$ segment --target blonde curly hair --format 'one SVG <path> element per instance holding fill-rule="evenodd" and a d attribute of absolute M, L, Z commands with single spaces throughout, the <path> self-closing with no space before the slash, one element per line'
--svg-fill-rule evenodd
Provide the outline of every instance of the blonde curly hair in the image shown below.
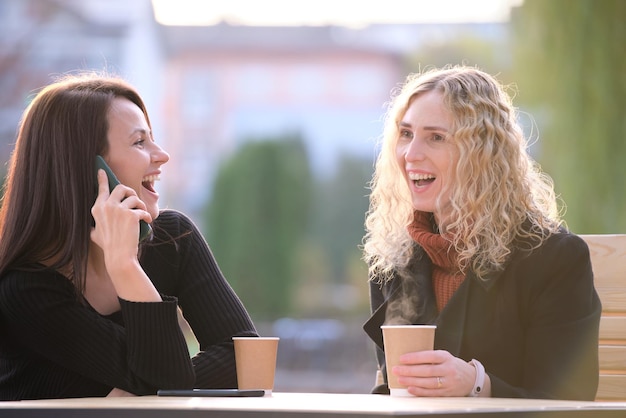
<path fill-rule="evenodd" d="M 458 152 L 458 163 L 451 172 L 449 215 L 438 227 L 458 254 L 459 270 L 465 272 L 470 268 L 480 279 L 486 279 L 488 273 L 501 270 L 511 253 L 515 241 L 521 238 L 533 243 L 531 249 L 539 246 L 563 224 L 551 179 L 543 173 L 527 152 L 527 142 L 517 120 L 517 112 L 504 88 L 494 77 L 473 67 L 453 66 L 409 75 L 403 84 L 394 92 L 386 114 L 381 146 L 371 184 L 370 207 L 365 220 L 366 232 L 363 242 L 364 261 L 368 262 L 370 279 L 388 280 L 395 269 L 406 266 L 411 257 L 414 243 L 406 228 L 413 220 L 414 210 L 409 189 L 396 158 L 396 147 L 399 136 L 398 125 L 414 98 L 428 91 L 442 92 L 444 104 L 453 116 L 451 140 Z"/>

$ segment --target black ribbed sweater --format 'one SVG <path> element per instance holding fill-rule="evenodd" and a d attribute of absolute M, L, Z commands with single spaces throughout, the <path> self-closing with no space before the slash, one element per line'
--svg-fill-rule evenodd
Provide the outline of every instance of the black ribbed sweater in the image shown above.
<path fill-rule="evenodd" d="M 254 325 L 241 302 L 223 276 L 206 242 L 190 219 L 177 211 L 165 210 L 154 222 L 154 239 L 143 247 L 140 263 L 163 298 L 163 302 L 140 303 L 120 300 L 122 310 L 106 317 L 99 314 L 85 302 L 76 299 L 73 286 L 67 278 L 52 270 L 31 272 L 12 270 L 0 277 L 0 400 L 105 396 L 115 387 L 138 395 L 153 394 L 160 388 L 233 388 L 237 386 L 232 337 L 236 335 L 257 335 Z M 181 308 L 200 345 L 200 352 L 191 359 L 178 323 L 177 306 Z"/>

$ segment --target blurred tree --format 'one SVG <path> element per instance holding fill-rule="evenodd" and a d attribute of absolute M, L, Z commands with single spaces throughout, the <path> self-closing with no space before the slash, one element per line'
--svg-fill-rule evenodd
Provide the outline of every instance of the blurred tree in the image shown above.
<path fill-rule="evenodd" d="M 433 42 L 422 46 L 417 50 L 409 55 L 406 60 L 407 73 L 422 71 L 431 67 L 441 68 L 447 65 L 461 65 L 476 66 L 482 70 L 496 75 L 506 81 L 508 73 L 511 67 L 512 56 L 508 37 L 506 31 L 499 37 L 479 37 L 472 31 L 468 31 L 466 35 L 450 38 L 437 43 Z"/>
<path fill-rule="evenodd" d="M 294 137 L 249 141 L 222 166 L 217 176 L 212 201 L 208 208 L 207 222 L 209 242 L 225 275 L 255 319 L 274 319 L 289 313 L 293 284 L 296 278 L 295 266 L 299 244 L 308 226 L 309 210 L 311 194 L 311 176 L 304 144 L 300 139 Z"/>
<path fill-rule="evenodd" d="M 514 12 L 512 21 L 515 34 L 516 63 L 515 68 L 520 94 L 517 100 L 530 106 L 530 113 L 536 117 L 540 136 L 538 159 L 555 181 L 556 187 L 567 205 L 566 220 L 570 228 L 578 233 L 622 233 L 626 232 L 626 131 L 626 55 L 623 50 L 626 37 L 626 0 L 525 0 L 522 6 Z"/>
<path fill-rule="evenodd" d="M 295 294 L 298 311 L 293 313 L 310 317 L 344 317 L 356 313 L 368 312 L 369 305 L 366 266 L 361 260 L 361 251 L 359 247 L 364 234 L 364 217 L 369 205 L 367 185 L 371 178 L 373 167 L 373 162 L 355 156 L 343 155 L 339 159 L 336 172 L 330 177 L 316 181 L 312 201 L 311 226 L 298 259 L 299 279 L 297 293 Z"/>
<path fill-rule="evenodd" d="M 350 255 L 360 254 L 359 246 L 364 234 L 364 220 L 369 204 L 367 185 L 371 179 L 373 167 L 373 162 L 354 156 L 344 155 L 339 160 L 337 171 L 333 177 L 317 182 L 315 196 L 313 203 L 314 211 L 311 234 L 314 240 L 319 243 L 325 251 L 330 264 L 331 280 L 335 282 L 345 282 L 349 265 Z"/>

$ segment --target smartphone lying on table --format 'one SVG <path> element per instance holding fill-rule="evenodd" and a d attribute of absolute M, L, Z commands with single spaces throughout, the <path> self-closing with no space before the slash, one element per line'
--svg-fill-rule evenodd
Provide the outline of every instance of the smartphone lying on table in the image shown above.
<path fill-rule="evenodd" d="M 108 165 L 100 155 L 96 155 L 96 175 L 99 169 L 103 169 L 106 173 L 108 180 L 109 188 L 109 192 L 112 192 L 115 187 L 120 183 L 115 175 Z M 140 220 L 140 227 L 139 242 L 145 239 L 151 234 L 151 226 L 143 220 Z"/>
<path fill-rule="evenodd" d="M 174 390 L 169 389 L 165 390 L 157 390 L 157 396 L 167 396 L 190 397 L 260 397 L 264 396 L 265 392 L 264 390 L 248 389 L 243 390 L 241 389 L 196 389 Z"/>

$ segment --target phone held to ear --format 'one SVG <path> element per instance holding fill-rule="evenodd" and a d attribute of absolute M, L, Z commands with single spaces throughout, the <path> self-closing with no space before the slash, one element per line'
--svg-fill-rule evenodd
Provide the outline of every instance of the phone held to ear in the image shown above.
<path fill-rule="evenodd" d="M 97 175 L 98 169 L 102 169 L 106 172 L 108 180 L 109 186 L 109 191 L 112 192 L 115 187 L 120 183 L 110 168 L 101 156 L 97 154 L 96 159 L 96 173 Z M 140 226 L 139 241 L 146 239 L 150 234 L 152 230 L 151 226 L 143 220 L 140 220 Z"/>

